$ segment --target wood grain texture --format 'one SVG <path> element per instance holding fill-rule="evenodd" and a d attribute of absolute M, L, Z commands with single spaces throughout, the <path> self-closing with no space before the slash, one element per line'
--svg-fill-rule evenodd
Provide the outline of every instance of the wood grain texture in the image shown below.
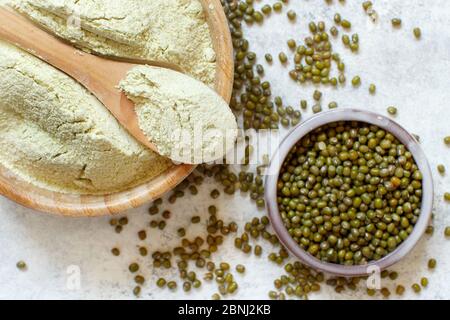
<path fill-rule="evenodd" d="M 191 165 L 175 165 L 154 179 L 137 187 L 121 192 L 103 196 L 66 194 L 60 193 L 37 187 L 22 180 L 12 172 L 0 164 L 0 193 L 18 203 L 33 209 L 65 216 L 80 217 L 89 217 L 115 214 L 144 204 L 160 197 L 168 191 L 172 189 L 187 177 L 196 167 Z M 217 59 L 216 68 L 215 89 L 228 103 L 231 99 L 234 72 L 233 51 L 231 37 L 226 18 L 219 0 L 201 0 L 207 19 Z M 154 65 L 162 66 L 158 62 Z M 73 53 L 79 50 L 73 49 Z"/>

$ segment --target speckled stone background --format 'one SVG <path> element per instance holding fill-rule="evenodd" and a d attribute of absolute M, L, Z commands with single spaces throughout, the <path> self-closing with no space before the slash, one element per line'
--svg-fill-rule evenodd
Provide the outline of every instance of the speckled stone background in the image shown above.
<path fill-rule="evenodd" d="M 358 89 L 347 86 L 338 90 L 322 87 L 324 109 L 329 101 L 337 101 L 340 107 L 360 108 L 385 113 L 388 105 L 396 105 L 399 110 L 397 121 L 419 137 L 432 167 L 435 181 L 435 233 L 433 237 L 424 236 L 418 246 L 402 261 L 392 268 L 400 273 L 398 280 L 382 282 L 383 286 L 393 289 L 398 282 L 408 287 L 404 298 L 437 299 L 450 298 L 450 239 L 446 240 L 443 234 L 444 227 L 450 224 L 450 205 L 442 200 L 443 193 L 450 190 L 450 173 L 441 177 L 435 169 L 437 164 L 445 163 L 450 171 L 450 148 L 445 146 L 442 139 L 450 133 L 450 2 L 445 0 L 374 0 L 374 6 L 380 17 L 377 24 L 372 23 L 362 10 L 361 1 L 347 1 L 344 5 L 336 0 L 328 7 L 323 0 L 290 0 L 289 9 L 295 10 L 298 16 L 295 23 L 288 22 L 285 8 L 282 14 L 274 14 L 261 26 L 250 26 L 246 31 L 252 45 L 251 50 L 259 53 L 259 60 L 266 68 L 266 78 L 272 81 L 274 95 L 281 95 L 286 103 L 298 107 L 300 99 L 311 99 L 313 85 L 300 86 L 293 83 L 287 74 L 289 69 L 276 62 L 271 66 L 266 66 L 263 54 L 269 52 L 276 57 L 280 51 L 289 52 L 285 42 L 291 37 L 299 41 L 307 35 L 307 23 L 311 20 L 322 20 L 331 26 L 334 13 L 338 12 L 353 23 L 352 31 L 360 35 L 361 48 L 358 54 L 352 54 L 337 40 L 334 46 L 344 59 L 347 67 L 347 79 L 359 74 L 363 85 Z M 66 219 L 36 212 L 22 207 L 4 198 L 0 198 L 0 298 L 63 299 L 117 299 L 132 298 L 133 277 L 128 271 L 128 265 L 138 257 L 137 246 L 144 243 L 138 241 L 136 233 L 147 226 L 149 236 L 145 243 L 151 251 L 170 247 L 177 240 L 175 229 L 189 226 L 191 216 L 196 214 L 206 217 L 208 207 L 211 203 L 208 190 L 214 187 L 214 182 L 210 181 L 203 185 L 198 196 L 185 198 L 168 207 L 174 215 L 164 233 L 149 229 L 148 205 L 125 213 L 131 222 L 119 236 L 108 224 L 109 218 L 81 219 Z M 266 257 L 270 249 L 264 244 L 264 258 L 248 257 L 235 250 L 230 237 L 216 255 L 216 259 L 245 264 L 248 271 L 245 276 L 236 276 L 240 287 L 233 299 L 266 299 L 268 291 L 273 289 L 273 279 L 282 274 L 281 268 L 269 262 Z M 143 289 L 142 299 L 209 299 L 217 289 L 214 284 L 206 284 L 200 289 L 187 294 L 180 289 L 174 293 L 157 288 L 154 283 L 158 277 L 176 278 L 176 270 L 164 272 L 152 269 L 150 259 L 138 258 L 144 275 L 148 280 Z M 225 220 L 235 220 L 241 223 L 265 213 L 257 210 L 246 197 L 222 195 L 218 201 L 221 217 Z M 366 299 L 364 286 L 356 291 L 337 294 L 330 288 L 324 287 L 320 293 L 311 295 L 310 299 Z M 424 275 L 430 278 L 430 285 L 417 296 L 408 288 Z M 435 272 L 427 271 L 427 260 L 433 256 L 439 261 Z M 403 22 L 401 29 L 393 29 L 390 22 L 392 17 L 401 17 Z M 24 259 L 28 265 L 28 270 L 23 272 L 16 269 L 16 261 Z M 420 42 L 413 37 L 412 29 L 417 26 L 421 27 L 423 35 Z M 378 90 L 375 96 L 368 95 L 368 83 L 376 83 Z M 113 257 L 110 251 L 115 245 L 123 251 L 121 257 Z M 199 226 L 189 227 L 189 235 L 194 237 Z M 79 270 L 80 287 L 73 281 Z M 260 1 L 257 6 L 275 1 Z M 309 111 L 304 117 L 312 116 Z"/>

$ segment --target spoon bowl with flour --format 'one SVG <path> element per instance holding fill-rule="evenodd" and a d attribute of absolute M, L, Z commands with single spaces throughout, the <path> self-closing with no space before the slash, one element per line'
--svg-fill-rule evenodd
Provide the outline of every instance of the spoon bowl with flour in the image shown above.
<path fill-rule="evenodd" d="M 236 120 L 227 103 L 213 90 L 204 84 L 181 73 L 168 69 L 105 59 L 73 48 L 36 26 L 25 18 L 3 6 L 0 10 L 0 39 L 10 42 L 64 72 L 79 82 L 100 100 L 125 129 L 140 142 L 154 151 L 179 163 L 194 164 L 206 163 L 222 159 L 234 146 L 237 135 L 237 125 Z"/>

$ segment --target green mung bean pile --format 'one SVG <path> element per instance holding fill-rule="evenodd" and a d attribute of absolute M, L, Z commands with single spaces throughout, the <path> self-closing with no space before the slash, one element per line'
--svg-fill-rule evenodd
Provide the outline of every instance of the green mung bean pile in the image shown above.
<path fill-rule="evenodd" d="M 420 214 L 422 194 L 422 176 L 411 154 L 402 143 L 390 133 L 376 126 L 357 122 L 341 122 L 328 125 L 315 130 L 300 140 L 287 156 L 280 172 L 277 201 L 282 219 L 289 233 L 299 246 L 315 257 L 323 261 L 348 265 L 357 265 L 380 259 L 396 249 L 410 234 Z"/>

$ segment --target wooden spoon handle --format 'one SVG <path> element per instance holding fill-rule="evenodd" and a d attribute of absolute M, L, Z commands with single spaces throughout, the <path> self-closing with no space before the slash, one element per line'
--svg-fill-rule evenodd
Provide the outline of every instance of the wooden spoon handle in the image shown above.
<path fill-rule="evenodd" d="M 3 6 L 0 9 L 0 38 L 15 45 L 57 68 L 76 79 L 90 89 L 92 84 L 91 77 L 97 81 L 104 78 L 108 81 L 102 84 L 107 86 L 113 83 L 117 85 L 116 81 L 121 79 L 113 79 L 103 76 L 111 71 L 108 67 L 108 60 L 92 55 L 76 49 L 70 45 L 66 44 L 47 32 L 35 26 L 34 24 L 24 17 Z M 117 69 L 117 62 L 112 61 L 110 65 Z M 130 67 L 124 66 L 125 69 Z"/>

